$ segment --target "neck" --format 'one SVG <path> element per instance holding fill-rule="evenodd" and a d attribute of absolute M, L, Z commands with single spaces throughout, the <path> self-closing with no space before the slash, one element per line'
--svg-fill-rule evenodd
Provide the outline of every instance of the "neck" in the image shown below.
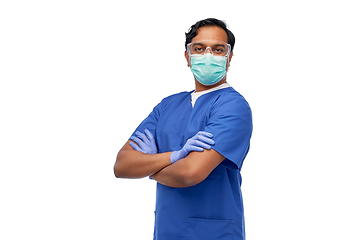
<path fill-rule="evenodd" d="M 206 86 L 200 83 L 194 78 L 195 80 L 195 92 L 199 92 L 211 89 L 221 85 L 221 84 L 226 83 L 226 77 L 225 75 L 224 79 L 219 82 L 215 84 L 210 86 Z"/>

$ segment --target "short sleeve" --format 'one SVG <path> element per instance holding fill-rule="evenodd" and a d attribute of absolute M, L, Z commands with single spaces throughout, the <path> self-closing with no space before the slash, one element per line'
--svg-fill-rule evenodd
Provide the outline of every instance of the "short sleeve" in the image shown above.
<path fill-rule="evenodd" d="M 240 94 L 236 93 L 237 94 L 226 94 L 225 96 L 221 96 L 214 104 L 211 109 L 208 122 L 205 127 L 205 131 L 212 133 L 214 135 L 213 140 L 216 142 L 212 148 L 226 158 L 221 164 L 227 167 L 234 169 L 241 169 L 243 161 L 249 151 L 251 134 L 252 134 L 252 115 L 250 107 L 244 98 Z"/>
<path fill-rule="evenodd" d="M 162 102 L 155 106 L 153 110 L 150 114 L 149 114 L 147 118 L 144 119 L 141 123 L 136 129 L 133 133 L 132 136 L 133 136 L 136 131 L 138 131 L 144 133 L 145 129 L 148 129 L 156 139 L 156 129 L 162 106 Z"/>

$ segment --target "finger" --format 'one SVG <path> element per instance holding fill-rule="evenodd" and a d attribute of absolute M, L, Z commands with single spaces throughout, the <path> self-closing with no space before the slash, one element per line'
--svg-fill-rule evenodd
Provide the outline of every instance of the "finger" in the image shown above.
<path fill-rule="evenodd" d="M 145 144 L 142 140 L 135 136 L 131 136 L 130 139 L 131 140 L 137 143 L 137 145 L 141 148 L 143 148 Z"/>
<path fill-rule="evenodd" d="M 195 146 L 207 149 L 211 149 L 211 146 L 201 141 L 197 140 L 195 140 L 194 144 L 191 146 Z"/>
<path fill-rule="evenodd" d="M 147 129 L 145 129 L 145 133 L 147 137 L 150 141 L 151 142 L 155 144 L 155 140 L 151 132 Z"/>
<path fill-rule="evenodd" d="M 141 148 L 133 142 L 130 142 L 130 146 L 135 150 L 138 151 L 143 152 Z"/>
<path fill-rule="evenodd" d="M 214 137 L 213 136 L 211 133 L 204 131 L 199 131 L 197 134 L 200 136 L 204 136 L 210 138 Z"/>
<path fill-rule="evenodd" d="M 200 152 L 204 151 L 204 148 L 202 148 L 198 146 L 190 146 L 188 150 L 189 150 L 188 153 L 192 151 L 195 151 Z"/>
<path fill-rule="evenodd" d="M 207 137 L 203 136 L 199 136 L 197 140 L 201 141 L 208 144 L 213 145 L 215 144 L 215 141 Z"/>
<path fill-rule="evenodd" d="M 149 140 L 148 139 L 145 134 L 138 131 L 137 132 L 136 130 L 135 135 L 143 141 L 141 142 L 145 142 L 143 143 L 147 144 Z"/>

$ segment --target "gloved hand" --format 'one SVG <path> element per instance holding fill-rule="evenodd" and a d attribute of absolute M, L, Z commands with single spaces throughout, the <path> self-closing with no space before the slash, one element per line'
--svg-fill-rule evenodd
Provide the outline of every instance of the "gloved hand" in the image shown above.
<path fill-rule="evenodd" d="M 158 153 L 158 152 L 154 137 L 148 129 L 146 129 L 144 130 L 145 134 L 138 131 L 135 132 L 135 136 L 130 137 L 130 140 L 134 141 L 134 142 L 130 142 L 130 146 L 135 150 L 148 154 L 154 154 Z M 137 143 L 137 145 L 134 143 L 135 142 Z"/>
<path fill-rule="evenodd" d="M 205 149 L 211 149 L 211 145 L 215 144 L 215 142 L 211 139 L 213 136 L 212 134 L 207 132 L 201 131 L 199 131 L 196 135 L 189 139 L 188 139 L 186 143 L 181 150 L 172 152 L 171 156 L 170 157 L 171 163 L 174 163 L 179 160 L 186 157 L 191 151 L 197 151 L 201 152 Z"/>

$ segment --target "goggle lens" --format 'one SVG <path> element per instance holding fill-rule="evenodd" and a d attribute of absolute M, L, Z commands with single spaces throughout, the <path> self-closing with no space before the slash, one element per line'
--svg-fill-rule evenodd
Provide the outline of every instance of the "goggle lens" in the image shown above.
<path fill-rule="evenodd" d="M 216 56 L 229 56 L 231 49 L 231 48 L 230 44 L 221 41 L 207 40 L 202 40 L 204 41 L 200 41 L 192 42 L 187 45 L 187 49 L 190 55 L 195 55 L 193 54 L 199 55 L 203 55 L 207 53 L 211 53 Z"/>

